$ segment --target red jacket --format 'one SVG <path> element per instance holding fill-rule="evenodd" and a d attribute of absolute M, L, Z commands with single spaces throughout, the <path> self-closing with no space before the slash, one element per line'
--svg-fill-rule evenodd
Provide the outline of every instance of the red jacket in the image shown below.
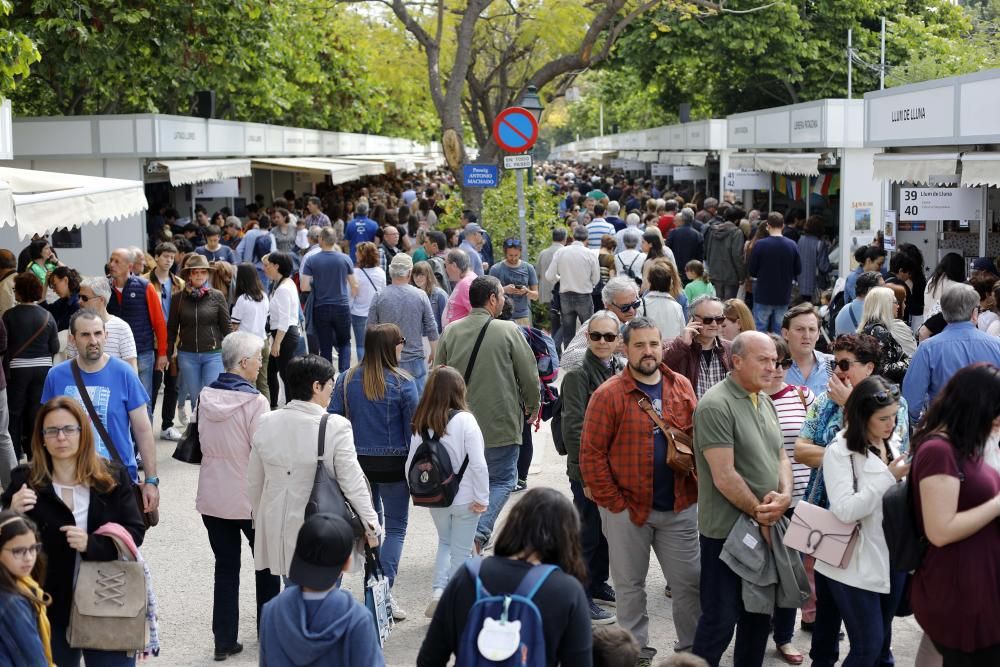
<path fill-rule="evenodd" d="M 607 380 L 593 394 L 586 410 L 580 448 L 580 467 L 584 482 L 598 505 L 616 513 L 628 509 L 633 524 L 644 525 L 652 508 L 653 488 L 654 422 L 638 403 L 646 395 L 636 384 L 628 367 L 623 372 Z M 690 434 L 693 427 L 693 414 L 696 404 L 695 392 L 688 380 L 661 363 L 664 421 L 670 426 Z M 678 512 L 697 502 L 697 483 L 695 475 L 684 477 L 674 476 L 674 511 Z"/>
<path fill-rule="evenodd" d="M 697 341 L 693 341 L 689 346 L 679 337 L 663 342 L 663 362 L 672 370 L 686 377 L 693 387 L 697 387 L 700 368 L 700 356 L 703 348 Z M 732 369 L 731 355 L 731 343 L 720 337 L 716 339 L 722 350 L 722 363 L 727 372 Z"/>

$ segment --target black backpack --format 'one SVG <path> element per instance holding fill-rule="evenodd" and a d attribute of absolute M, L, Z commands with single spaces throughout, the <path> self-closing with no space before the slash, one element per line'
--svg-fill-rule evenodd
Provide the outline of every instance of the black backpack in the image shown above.
<path fill-rule="evenodd" d="M 631 278 L 639 285 L 641 285 L 642 279 L 640 270 L 640 275 L 637 276 L 633 268 L 635 261 L 642 255 L 638 253 L 626 267 L 623 260 L 620 260 L 623 267 L 623 271 L 625 275 Z M 615 256 L 620 259 L 621 252 Z"/>
<path fill-rule="evenodd" d="M 432 437 L 425 429 L 421 434 L 422 440 L 413 457 L 407 475 L 409 490 L 415 506 L 432 507 L 449 507 L 457 494 L 463 477 L 469 463 L 467 454 L 457 475 L 453 469 L 449 453 L 442 445 L 438 433 Z M 453 409 L 449 414 L 449 423 L 459 411 Z"/>

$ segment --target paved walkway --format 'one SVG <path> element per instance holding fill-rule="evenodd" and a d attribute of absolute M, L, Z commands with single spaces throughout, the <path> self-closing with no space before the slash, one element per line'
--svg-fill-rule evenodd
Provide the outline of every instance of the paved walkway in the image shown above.
<path fill-rule="evenodd" d="M 212 665 L 213 646 L 211 619 L 214 561 L 203 524 L 194 507 L 198 468 L 171 459 L 174 443 L 161 440 L 158 444 L 159 473 L 162 479 L 161 524 L 148 533 L 143 551 L 150 563 L 160 606 L 162 653 L 155 665 Z M 436 549 L 436 532 L 427 509 L 411 508 L 410 521 L 394 593 L 399 604 L 410 613 L 408 620 L 398 623 L 385 648 L 387 665 L 413 665 L 429 621 L 422 615 L 431 593 L 430 585 Z M 671 617 L 671 601 L 663 595 L 664 580 L 658 565 L 653 558 L 648 582 L 651 641 L 663 658 L 670 652 L 675 637 Z M 229 658 L 226 665 L 256 665 L 258 657 L 254 613 L 253 571 L 250 550 L 245 548 L 242 573 L 240 639 L 245 647 L 243 654 Z M 546 423 L 541 431 L 535 435 L 535 460 L 529 480 L 529 486 L 552 486 L 570 495 L 563 458 L 556 455 Z M 912 665 L 921 632 L 911 617 L 896 620 L 894 646 L 898 665 Z M 345 586 L 361 599 L 363 589 L 360 574 L 345 578 Z M 786 664 L 775 656 L 772 644 L 764 664 L 770 667 Z M 809 635 L 796 635 L 798 649 L 807 654 Z M 846 655 L 848 644 L 842 643 L 842 657 Z M 731 653 L 724 661 L 731 665 Z"/>

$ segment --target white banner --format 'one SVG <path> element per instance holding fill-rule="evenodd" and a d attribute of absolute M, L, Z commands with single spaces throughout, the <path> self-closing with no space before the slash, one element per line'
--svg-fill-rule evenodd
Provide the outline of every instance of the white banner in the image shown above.
<path fill-rule="evenodd" d="M 663 164 L 657 163 L 651 165 L 651 172 L 652 176 L 671 176 L 673 172 L 672 171 L 672 166 L 668 164 Z"/>
<path fill-rule="evenodd" d="M 195 185 L 195 197 L 205 199 L 239 197 L 239 190 L 238 179 L 233 178 L 220 181 L 208 182 Z"/>
<path fill-rule="evenodd" d="M 766 190 L 770 188 L 770 176 L 768 173 L 750 170 L 744 170 L 730 170 L 726 172 L 725 189 L 734 191 L 745 190 Z"/>
<path fill-rule="evenodd" d="M 900 193 L 900 202 L 899 221 L 951 220 L 982 220 L 982 188 L 957 188 L 901 188 Z"/>
<path fill-rule="evenodd" d="M 703 167 L 681 166 L 675 166 L 673 169 L 673 177 L 675 181 L 688 181 L 705 180 L 707 177 L 707 170 Z"/>

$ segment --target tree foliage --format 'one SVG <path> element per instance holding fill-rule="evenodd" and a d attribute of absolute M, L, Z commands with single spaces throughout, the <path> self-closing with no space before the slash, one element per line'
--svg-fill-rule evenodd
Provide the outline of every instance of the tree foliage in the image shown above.
<path fill-rule="evenodd" d="M 0 27 L 0 96 L 6 97 L 16 88 L 20 81 L 28 76 L 31 65 L 39 60 L 39 54 L 35 45 L 29 37 L 22 32 L 8 26 Z M 14 5 L 8 0 L 0 0 L 0 16 L 6 17 L 12 13 Z"/>
<path fill-rule="evenodd" d="M 188 2 L 123 3 L 118 0 L 28 0 L 16 3 L 11 23 L 37 43 L 42 57 L 31 78 L 12 97 L 17 113 L 25 115 L 64 115 L 149 112 L 190 114 L 197 90 L 216 90 L 218 116 L 227 119 L 428 138 L 433 125 L 417 89 L 398 79 L 398 72 L 407 70 L 405 44 L 392 44 L 403 65 L 398 71 L 386 66 L 386 44 L 357 38 L 371 29 L 361 17 L 319 0 L 192 0 Z M 374 33 L 389 42 L 394 35 Z"/>
<path fill-rule="evenodd" d="M 880 17 L 887 17 L 887 86 L 981 69 L 994 58 L 997 48 L 993 33 L 985 30 L 987 19 L 977 21 L 968 10 L 943 0 L 780 0 L 764 5 L 758 0 L 731 0 L 724 5 L 730 12 L 678 13 L 668 8 L 660 8 L 637 21 L 619 41 L 614 53 L 600 72 L 588 73 L 583 81 L 594 92 L 569 108 L 569 126 L 580 129 L 585 136 L 596 134 L 595 111 L 602 100 L 605 106 L 605 129 L 614 124 L 625 130 L 651 126 L 649 119 L 676 123 L 678 103 L 691 103 L 693 117 L 703 118 L 824 98 L 847 97 L 847 30 L 853 28 L 853 47 L 857 56 L 853 72 L 853 96 L 878 88 Z"/>

